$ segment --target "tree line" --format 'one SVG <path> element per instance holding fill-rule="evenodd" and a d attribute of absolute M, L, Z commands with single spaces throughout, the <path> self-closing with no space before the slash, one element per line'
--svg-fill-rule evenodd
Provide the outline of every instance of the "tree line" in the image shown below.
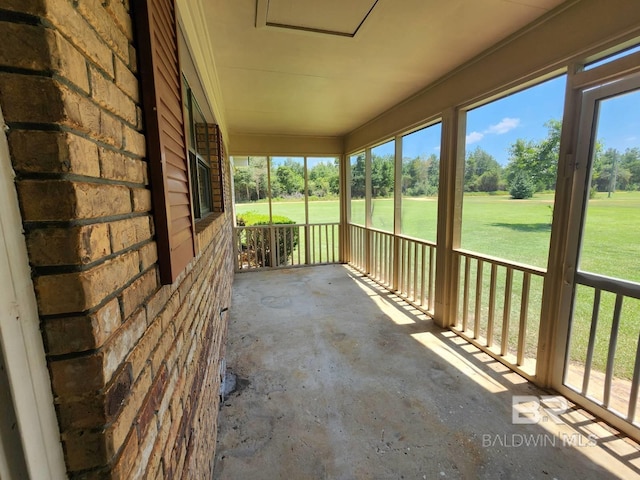
<path fill-rule="evenodd" d="M 235 168 L 234 177 L 234 190 L 236 201 L 240 203 L 267 199 L 269 188 L 267 170 L 267 160 L 263 157 L 249 157 L 247 166 Z M 272 198 L 303 198 L 305 185 L 304 164 L 292 159 L 286 159 L 281 165 L 272 165 L 270 178 Z M 319 162 L 308 170 L 308 188 L 310 196 L 323 197 L 337 196 L 339 192 L 339 165 L 337 160 L 333 162 Z"/>
<path fill-rule="evenodd" d="M 530 198 L 535 192 L 554 191 L 556 182 L 561 128 L 560 120 L 550 120 L 545 125 L 548 135 L 540 141 L 518 139 L 510 146 L 507 165 L 503 166 L 491 155 L 479 147 L 468 152 L 465 159 L 464 178 L 464 192 L 485 192 L 508 191 L 513 198 Z M 640 148 L 627 148 L 623 153 L 614 148 L 606 148 L 600 141 L 595 147 L 592 168 L 592 192 L 612 192 L 618 190 L 640 190 Z M 439 156 L 433 155 L 402 159 L 402 194 L 406 196 L 435 196 L 438 192 L 440 163 Z M 236 201 L 241 202 L 253 201 L 267 198 L 267 163 L 264 157 L 249 157 L 249 167 L 236 168 L 234 177 Z M 304 164 L 288 158 L 281 164 L 271 168 L 271 189 L 273 198 L 298 198 L 304 196 Z M 321 162 L 309 169 L 309 195 L 319 197 L 336 196 L 339 192 L 339 168 L 336 162 Z M 373 198 L 392 197 L 394 192 L 394 155 L 371 155 L 371 186 Z M 351 162 L 351 198 L 365 198 L 365 154 L 359 154 Z"/>

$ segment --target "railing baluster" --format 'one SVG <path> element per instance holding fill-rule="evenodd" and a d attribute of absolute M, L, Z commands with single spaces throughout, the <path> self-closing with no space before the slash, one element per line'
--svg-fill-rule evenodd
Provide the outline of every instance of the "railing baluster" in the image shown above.
<path fill-rule="evenodd" d="M 413 301 L 416 301 L 418 286 L 418 249 L 418 243 L 414 241 L 414 261 L 413 265 L 414 271 L 414 276 L 412 288 L 412 295 L 411 297 Z"/>
<path fill-rule="evenodd" d="M 378 275 L 377 280 L 383 283 L 385 282 L 386 272 L 386 245 L 387 237 L 382 233 L 377 233 L 378 245 L 378 266 Z"/>
<path fill-rule="evenodd" d="M 331 231 L 332 233 L 331 246 L 331 250 L 332 254 L 331 259 L 332 263 L 335 263 L 335 252 L 336 248 L 335 237 L 335 232 L 336 228 L 338 228 L 336 225 L 332 225 Z"/>
<path fill-rule="evenodd" d="M 587 394 L 591 372 L 594 352 L 599 313 L 601 298 L 601 289 L 595 289 L 594 294 L 594 302 L 593 306 L 589 338 L 586 357 L 582 388 L 582 394 L 585 395 Z"/>
<path fill-rule="evenodd" d="M 374 278 L 380 279 L 382 275 L 382 260 L 380 257 L 380 249 L 382 245 L 383 236 L 376 232 L 373 236 L 374 241 L 373 242 L 373 246 L 374 256 L 373 261 L 374 267 L 373 272 L 374 270 Z"/>
<path fill-rule="evenodd" d="M 615 355 L 619 330 L 619 326 L 623 300 L 623 294 L 617 294 L 614 310 L 614 314 L 611 329 L 609 347 L 607 358 L 606 373 L 604 387 L 603 406 L 608 407 L 610 399 Z"/>
<path fill-rule="evenodd" d="M 422 248 L 422 259 L 421 282 L 420 301 L 420 305 L 424 307 L 427 300 L 425 297 L 427 290 L 426 288 L 428 280 L 426 276 L 427 258 L 426 254 L 427 250 L 427 245 L 423 243 Z M 429 310 L 429 305 L 427 305 L 427 310 Z M 431 249 L 429 248 L 429 254 Z"/>
<path fill-rule="evenodd" d="M 491 348 L 493 344 L 493 331 L 494 327 L 495 305 L 496 292 L 497 272 L 497 265 L 492 263 L 491 268 L 490 286 L 489 303 L 488 317 L 487 330 L 487 347 Z"/>
<path fill-rule="evenodd" d="M 383 233 L 378 233 L 378 248 L 379 246 L 378 253 L 378 279 L 384 283 L 384 279 L 385 257 L 384 248 L 386 244 L 386 237 Z"/>
<path fill-rule="evenodd" d="M 511 303 L 512 289 L 513 271 L 511 268 L 507 267 L 506 271 L 504 300 L 503 313 L 503 318 L 501 340 L 501 344 L 500 355 L 505 356 L 508 351 L 509 331 L 509 327 L 511 312 Z"/>
<path fill-rule="evenodd" d="M 387 261 L 386 277 L 386 281 L 387 285 L 392 285 L 393 281 L 394 249 L 394 244 L 395 240 L 393 236 L 388 236 L 386 244 L 387 251 L 386 255 Z"/>
<path fill-rule="evenodd" d="M 528 310 L 530 286 L 530 273 L 524 271 L 523 278 L 522 293 L 520 311 L 520 318 L 518 338 L 517 363 L 518 366 L 522 366 L 524 362 L 525 347 Z"/>
<path fill-rule="evenodd" d="M 633 377 L 631 387 L 629 403 L 627 420 L 633 424 L 636 413 L 637 404 L 639 387 L 640 379 L 640 335 L 638 341 L 636 344 L 636 356 L 635 360 Z"/>
<path fill-rule="evenodd" d="M 329 257 L 330 259 L 329 250 L 329 236 L 328 232 L 329 227 L 327 223 L 325 226 L 325 255 L 326 263 L 329 263 Z"/>
<path fill-rule="evenodd" d="M 483 278 L 483 266 L 484 262 L 481 260 L 477 260 L 476 279 L 475 303 L 474 324 L 474 328 L 473 339 L 479 339 L 482 302 Z"/>
<path fill-rule="evenodd" d="M 405 276 L 405 284 L 404 293 L 407 298 L 409 298 L 409 294 L 411 286 L 410 284 L 411 276 L 412 252 L 410 241 L 406 241 L 407 257 Z"/>
<path fill-rule="evenodd" d="M 314 224 L 312 231 L 311 239 L 312 263 L 314 264 L 318 263 L 316 261 L 317 256 L 316 251 L 316 239 L 317 229 L 315 225 Z"/>
<path fill-rule="evenodd" d="M 462 331 L 467 332 L 468 318 L 469 294 L 470 266 L 470 258 L 465 256 L 465 273 L 464 277 L 463 300 L 463 308 Z"/>
<path fill-rule="evenodd" d="M 429 249 L 429 276 L 428 287 L 429 285 L 428 292 L 428 309 L 429 311 L 433 310 L 434 294 L 435 283 L 434 282 L 435 267 L 434 262 L 435 248 L 430 246 Z"/>

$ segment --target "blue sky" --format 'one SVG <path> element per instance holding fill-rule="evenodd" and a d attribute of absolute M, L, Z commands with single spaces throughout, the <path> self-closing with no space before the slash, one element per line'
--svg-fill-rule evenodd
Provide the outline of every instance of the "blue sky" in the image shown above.
<path fill-rule="evenodd" d="M 536 141 L 544 139 L 547 135 L 547 128 L 543 125 L 551 119 L 561 120 L 563 111 L 566 76 L 563 75 L 511 95 L 468 111 L 467 116 L 466 147 L 468 152 L 479 147 L 491 154 L 501 165 L 506 165 L 509 158 L 509 148 L 519 138 Z M 616 148 L 621 151 L 631 147 L 640 147 L 640 93 L 636 92 L 606 100 L 601 103 L 601 111 L 598 135 L 605 148 Z M 425 157 L 439 152 L 441 125 L 437 124 L 403 137 L 403 158 L 413 158 L 419 155 Z M 375 153 L 383 155 L 394 151 L 393 141 L 373 149 Z"/>

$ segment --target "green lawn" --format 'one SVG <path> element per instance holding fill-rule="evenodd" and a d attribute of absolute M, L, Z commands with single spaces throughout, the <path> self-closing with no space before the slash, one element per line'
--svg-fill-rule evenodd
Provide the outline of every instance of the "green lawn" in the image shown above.
<path fill-rule="evenodd" d="M 465 195 L 463 203 L 462 237 L 461 246 L 465 249 L 539 267 L 546 268 L 553 208 L 553 194 L 539 194 L 528 200 L 513 200 L 507 195 Z M 589 202 L 580 269 L 590 272 L 640 282 L 640 192 L 617 192 L 610 198 L 601 193 Z M 615 365 L 615 374 L 620 377 L 631 378 L 640 324 L 640 301 L 626 299 L 623 309 Z M 407 235 L 432 241 L 436 240 L 437 201 L 433 198 L 404 198 L 402 212 L 402 232 Z M 594 293 L 592 288 L 579 287 L 571 339 L 570 359 L 576 362 L 583 362 L 586 355 Z M 604 370 L 614 301 L 614 296 L 603 293 L 593 368 Z M 314 223 L 339 222 L 339 204 L 337 200 L 309 202 L 309 220 Z M 393 199 L 376 199 L 373 203 L 372 223 L 375 228 L 393 231 Z M 276 202 L 273 208 L 274 214 L 284 215 L 300 223 L 305 221 L 304 202 Z M 542 282 L 533 281 L 531 291 L 530 332 L 538 327 Z M 254 211 L 268 214 L 268 206 L 265 202 L 236 205 L 237 212 Z M 354 200 L 351 204 L 352 219 L 364 219 L 364 200 Z M 528 338 L 528 353 L 533 355 L 537 338 Z M 514 277 L 514 293 L 522 281 Z M 484 309 L 486 313 L 487 294 L 484 298 Z M 488 283 L 489 271 L 487 267 L 485 276 Z M 498 292 L 498 306 L 502 300 Z M 517 318 L 517 310 L 511 316 Z"/>

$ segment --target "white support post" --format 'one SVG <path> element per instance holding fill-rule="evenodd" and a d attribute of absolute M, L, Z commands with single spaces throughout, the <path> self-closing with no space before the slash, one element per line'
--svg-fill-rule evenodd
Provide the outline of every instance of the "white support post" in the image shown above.
<path fill-rule="evenodd" d="M 554 378 L 560 383 L 564 364 L 563 346 L 567 336 L 568 325 L 563 329 L 559 328 L 562 323 L 561 319 L 568 318 L 569 312 L 562 310 L 564 285 L 563 268 L 566 254 L 576 255 L 566 251 L 568 232 L 566 227 L 569 223 L 573 185 L 574 170 L 573 165 L 575 152 L 574 147 L 578 135 L 579 103 L 580 93 L 574 86 L 574 75 L 582 69 L 582 65 L 572 64 L 568 70 L 558 164 L 549 254 L 547 268 L 543 289 L 536 367 L 536 380 L 539 385 L 549 388 L 554 382 Z"/>
<path fill-rule="evenodd" d="M 350 250 L 350 232 L 349 225 L 351 218 L 351 178 L 350 157 L 342 154 L 339 158 L 340 163 L 339 168 L 340 175 L 339 176 L 340 220 L 340 231 L 339 240 L 340 244 L 339 253 L 339 262 L 346 263 L 352 259 L 352 254 Z"/>
<path fill-rule="evenodd" d="M 403 137 L 398 134 L 395 138 L 394 175 L 394 225 L 393 248 L 392 281 L 392 287 L 393 291 L 397 291 L 398 287 L 398 279 L 400 260 L 400 243 L 397 236 L 401 235 L 402 229 L 402 159 L 403 144 L 402 146 Z"/>
<path fill-rule="evenodd" d="M 466 125 L 466 113 L 457 111 L 454 107 L 443 112 L 438 210 L 437 247 L 434 316 L 435 323 L 443 327 L 448 327 L 454 324 L 457 311 L 457 295 L 458 265 L 455 259 L 454 249 L 459 248 L 461 235 L 463 185 L 464 175 L 464 153 Z"/>
<path fill-rule="evenodd" d="M 372 227 L 372 199 L 371 158 L 371 149 L 367 148 L 365 152 L 365 270 L 368 275 L 371 271 L 371 257 L 372 253 L 370 228 Z"/>

